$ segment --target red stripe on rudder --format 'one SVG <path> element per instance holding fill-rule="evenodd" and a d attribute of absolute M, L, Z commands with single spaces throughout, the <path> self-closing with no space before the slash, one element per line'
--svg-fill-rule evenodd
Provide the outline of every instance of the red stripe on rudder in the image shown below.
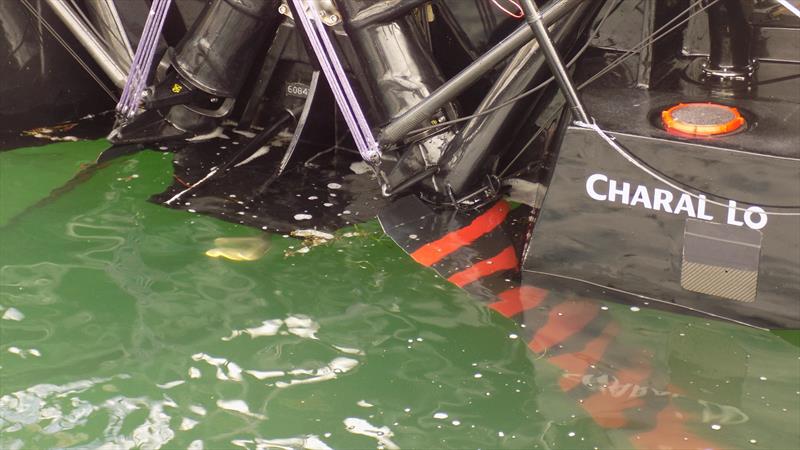
<path fill-rule="evenodd" d="M 510 211 L 510 207 L 507 202 L 501 200 L 488 210 L 476 218 L 468 225 L 463 228 L 449 233 L 443 237 L 437 240 L 426 244 L 411 254 L 412 258 L 419 263 L 426 266 L 431 266 L 462 247 L 471 243 L 503 223 Z"/>
<path fill-rule="evenodd" d="M 591 365 L 596 364 L 603 356 L 608 346 L 618 333 L 620 327 L 614 322 L 610 322 L 603 330 L 601 334 L 587 343 L 583 349 L 577 352 L 564 354 L 548 359 L 549 362 L 564 370 L 570 377 L 564 376 L 558 382 L 563 391 L 569 391 L 581 383 L 581 379 L 586 373 Z"/>
<path fill-rule="evenodd" d="M 528 345 L 531 350 L 538 353 L 542 353 L 552 346 L 562 342 L 581 330 L 597 316 L 599 309 L 597 304 L 583 301 L 569 301 L 560 304 L 553 308 L 550 313 L 547 321 L 536 333 Z"/>
<path fill-rule="evenodd" d="M 524 285 L 503 292 L 497 296 L 499 300 L 490 304 L 489 307 L 507 317 L 511 317 L 523 311 L 534 308 L 540 304 L 547 295 L 547 291 L 533 286 Z"/>
<path fill-rule="evenodd" d="M 468 268 L 449 277 L 448 281 L 460 287 L 464 286 L 479 279 L 500 271 L 512 269 L 518 269 L 518 261 L 515 250 L 513 246 L 508 246 L 497 255 L 489 259 L 481 261 Z"/>

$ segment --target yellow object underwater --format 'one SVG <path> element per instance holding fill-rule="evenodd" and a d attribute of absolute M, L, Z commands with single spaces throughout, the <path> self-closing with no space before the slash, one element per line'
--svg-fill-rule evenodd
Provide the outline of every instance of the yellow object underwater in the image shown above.
<path fill-rule="evenodd" d="M 253 261 L 259 259 L 265 255 L 270 246 L 268 241 L 261 237 L 241 237 L 227 238 L 223 237 L 214 239 L 215 247 L 205 252 L 206 256 L 217 258 L 225 258 L 234 261 Z"/>

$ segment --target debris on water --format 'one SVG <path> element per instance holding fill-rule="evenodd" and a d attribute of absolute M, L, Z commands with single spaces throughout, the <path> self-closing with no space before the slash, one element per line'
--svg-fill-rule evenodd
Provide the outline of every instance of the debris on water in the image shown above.
<path fill-rule="evenodd" d="M 200 378 L 201 374 L 200 370 L 193 366 L 189 368 L 188 373 L 190 378 L 195 379 Z"/>
<path fill-rule="evenodd" d="M 181 385 L 185 383 L 185 380 L 176 380 L 174 381 L 169 382 L 162 384 L 156 384 L 156 386 L 162 389 L 170 389 L 177 386 Z"/>
<path fill-rule="evenodd" d="M 356 402 L 357 405 L 361 407 L 368 408 L 374 407 L 374 404 L 372 404 L 364 400 L 360 400 Z"/>
<path fill-rule="evenodd" d="M 265 255 L 269 248 L 269 241 L 261 237 L 244 237 L 226 238 L 215 238 L 214 243 L 215 247 L 205 252 L 206 256 L 216 258 L 220 257 L 234 261 L 253 261 L 259 259 Z"/>
<path fill-rule="evenodd" d="M 312 229 L 305 229 L 301 230 L 296 230 L 291 232 L 292 236 L 304 239 L 329 240 L 333 239 L 334 235 L 332 234 Z"/>

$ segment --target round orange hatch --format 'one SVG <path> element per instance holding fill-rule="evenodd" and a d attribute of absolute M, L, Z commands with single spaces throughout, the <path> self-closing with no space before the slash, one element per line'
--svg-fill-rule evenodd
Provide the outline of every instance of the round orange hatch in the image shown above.
<path fill-rule="evenodd" d="M 745 125 L 745 120 L 740 113 L 737 108 L 714 103 L 681 103 L 661 112 L 662 122 L 667 131 L 695 137 L 713 136 L 731 133 L 738 130 Z"/>

